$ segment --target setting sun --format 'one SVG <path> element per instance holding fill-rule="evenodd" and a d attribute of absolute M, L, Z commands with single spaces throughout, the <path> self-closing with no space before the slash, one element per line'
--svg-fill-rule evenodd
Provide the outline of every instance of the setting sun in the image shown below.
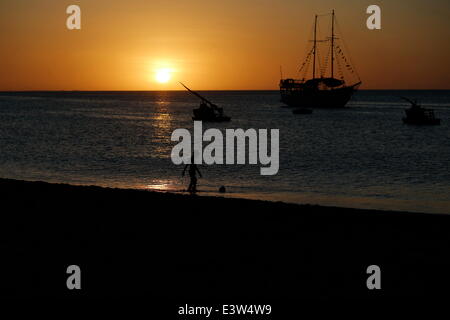
<path fill-rule="evenodd" d="M 155 78 L 157 82 L 162 83 L 168 83 L 171 78 L 171 70 L 169 69 L 160 69 L 156 71 L 156 75 Z"/>

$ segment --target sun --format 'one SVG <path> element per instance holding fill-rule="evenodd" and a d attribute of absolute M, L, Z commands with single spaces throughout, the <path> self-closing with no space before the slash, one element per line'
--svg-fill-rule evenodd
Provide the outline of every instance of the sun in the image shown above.
<path fill-rule="evenodd" d="M 162 83 L 166 83 L 170 81 L 171 77 L 171 70 L 166 68 L 162 68 L 164 69 L 160 69 L 156 70 L 156 73 L 155 78 L 157 82 Z"/>

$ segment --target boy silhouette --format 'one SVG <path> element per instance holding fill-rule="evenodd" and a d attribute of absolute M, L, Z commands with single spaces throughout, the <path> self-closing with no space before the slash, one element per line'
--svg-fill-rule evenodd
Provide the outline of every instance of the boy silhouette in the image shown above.
<path fill-rule="evenodd" d="M 192 156 L 190 164 L 186 164 L 182 173 L 183 178 L 187 169 L 190 177 L 190 183 L 188 188 L 188 192 L 194 195 L 197 191 L 197 177 L 196 175 L 198 171 L 199 176 L 202 177 L 202 175 L 197 166 L 194 162 L 194 156 Z"/>

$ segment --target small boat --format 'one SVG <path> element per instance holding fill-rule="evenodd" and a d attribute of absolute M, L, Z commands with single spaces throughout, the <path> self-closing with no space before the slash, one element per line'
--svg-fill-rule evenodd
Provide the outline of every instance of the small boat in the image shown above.
<path fill-rule="evenodd" d="M 231 120 L 231 118 L 227 116 L 223 115 L 223 109 L 213 105 L 208 106 L 205 102 L 201 102 L 199 108 L 194 109 L 193 112 L 194 116 L 191 118 L 195 121 L 216 122 L 227 122 Z"/>
<path fill-rule="evenodd" d="M 223 114 L 223 108 L 219 107 L 208 100 L 196 92 L 193 91 L 186 86 L 180 82 L 180 84 L 184 86 L 189 92 L 201 99 L 200 107 L 193 109 L 193 115 L 192 119 L 195 121 L 214 122 L 227 122 L 231 121 L 231 118 Z"/>
<path fill-rule="evenodd" d="M 302 107 L 299 107 L 301 108 L 296 108 L 291 112 L 294 114 L 310 114 L 314 111 L 311 109 L 306 108 Z"/>
<path fill-rule="evenodd" d="M 417 102 L 404 97 L 400 97 L 410 103 L 411 103 L 411 107 L 405 110 L 406 117 L 402 119 L 405 124 L 420 125 L 440 125 L 440 119 L 435 117 L 434 110 L 421 107 Z"/>

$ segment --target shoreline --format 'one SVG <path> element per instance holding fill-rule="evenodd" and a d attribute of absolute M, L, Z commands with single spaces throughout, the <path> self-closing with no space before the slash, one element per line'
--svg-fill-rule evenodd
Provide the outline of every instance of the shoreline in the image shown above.
<path fill-rule="evenodd" d="M 410 211 L 383 209 L 378 209 L 338 206 L 336 205 L 326 205 L 307 203 L 292 202 L 280 200 L 250 198 L 246 198 L 244 193 L 236 193 L 244 195 L 241 197 L 233 197 L 234 193 L 229 193 L 221 194 L 216 191 L 201 191 L 195 195 L 190 195 L 186 190 L 176 191 L 139 188 L 131 188 L 111 187 L 95 185 L 76 184 L 53 182 L 49 182 L 38 180 L 21 180 L 5 178 L 0 178 L 0 188 L 4 188 L 8 184 L 18 185 L 22 184 L 25 187 L 36 187 L 41 186 L 67 188 L 74 190 L 78 188 L 93 192 L 134 192 L 146 194 L 149 197 L 159 197 L 161 196 L 186 198 L 192 201 L 212 201 L 216 200 L 223 201 L 228 201 L 232 204 L 238 205 L 238 202 L 247 202 L 262 205 L 288 207 L 293 210 L 298 209 L 313 208 L 319 211 L 349 210 L 353 214 L 359 212 L 367 214 L 382 214 L 423 215 L 450 215 L 445 213 L 439 213 L 415 211 Z"/>
<path fill-rule="evenodd" d="M 339 199 L 335 201 L 330 200 L 306 193 L 302 195 L 302 199 L 315 199 L 319 202 L 307 202 L 308 200 L 298 200 L 297 192 L 292 195 L 281 193 L 276 198 L 269 196 L 263 197 L 258 193 L 248 193 L 233 191 L 228 191 L 223 194 L 216 190 L 200 190 L 196 195 L 199 199 L 212 198 L 228 199 L 232 201 L 238 201 L 242 200 L 247 201 L 266 202 L 270 204 L 281 204 L 299 206 L 316 207 L 317 209 L 332 210 L 336 209 L 347 210 L 354 210 L 367 211 L 379 213 L 410 214 L 437 215 L 450 215 L 450 212 L 411 210 L 412 211 L 397 209 L 383 208 L 383 205 L 378 205 L 380 208 L 359 206 L 357 201 L 355 206 L 350 206 L 335 204 L 332 202 L 349 202 L 348 198 Z M 183 196 L 192 197 L 185 189 L 160 189 L 146 188 L 144 185 L 120 187 L 101 185 L 68 183 L 60 182 L 51 182 L 39 180 L 25 180 L 6 178 L 0 178 L 0 181 L 4 181 L 30 183 L 37 183 L 61 186 L 67 186 L 87 188 L 99 188 L 109 190 L 114 190 L 118 191 L 123 190 L 145 192 L 151 194 L 165 194 L 177 196 Z M 289 198 L 293 199 L 295 197 L 293 201 L 285 200 Z M 366 198 L 355 198 L 361 200 L 366 200 Z M 375 202 L 369 206 L 377 206 Z M 328 204 L 325 202 L 331 202 Z"/>
<path fill-rule="evenodd" d="M 0 296 L 25 297 L 51 296 L 61 298 L 86 297 L 90 298 L 135 296 L 167 301 L 210 300 L 220 302 L 226 299 L 237 299 L 364 298 L 428 297 L 445 295 L 450 284 L 448 249 L 450 245 L 450 216 L 444 215 L 326 207 L 254 200 L 182 195 L 141 190 L 113 189 L 0 179 L 0 192 L 2 196 L 1 235 L 4 258 L 0 268 L 4 278 L 0 286 Z M 82 290 L 73 293 L 65 287 L 67 265 L 79 265 L 82 271 Z M 366 270 L 369 265 L 379 265 L 382 273 L 382 290 L 369 291 L 366 286 L 367 275 Z"/>

